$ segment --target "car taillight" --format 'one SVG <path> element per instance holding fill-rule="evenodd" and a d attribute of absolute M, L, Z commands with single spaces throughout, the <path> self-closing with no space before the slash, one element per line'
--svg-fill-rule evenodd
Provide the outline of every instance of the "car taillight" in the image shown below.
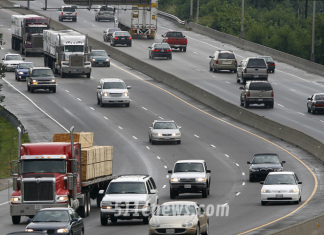
<path fill-rule="evenodd" d="M 218 60 L 217 61 L 216 59 L 215 64 L 218 64 Z"/>
<path fill-rule="evenodd" d="M 155 52 L 160 52 L 160 50 L 156 49 L 152 50 Z"/>
<path fill-rule="evenodd" d="M 133 38 L 130 37 L 127 39 L 131 40 Z"/>
<path fill-rule="evenodd" d="M 63 15 L 63 12 L 60 14 Z"/>
<path fill-rule="evenodd" d="M 247 97 L 250 97 L 250 92 L 247 92 Z"/>
<path fill-rule="evenodd" d="M 245 67 L 244 72 L 245 73 L 247 73 L 247 69 Z"/>
<path fill-rule="evenodd" d="M 165 51 L 167 52 L 171 52 L 171 50 L 169 49 L 167 50 Z"/>
<path fill-rule="evenodd" d="M 116 40 L 119 38 L 115 37 L 115 41 Z"/>
<path fill-rule="evenodd" d="M 74 14 L 77 15 L 77 12 Z"/>
<path fill-rule="evenodd" d="M 111 36 L 113 34 L 109 33 L 108 32 L 108 36 Z"/>
<path fill-rule="evenodd" d="M 167 39 L 166 42 L 169 43 L 169 39 Z"/>
<path fill-rule="evenodd" d="M 100 15 L 100 12 L 97 14 Z"/>
<path fill-rule="evenodd" d="M 274 94 L 272 90 L 271 95 L 271 97 L 274 97 Z"/>
<path fill-rule="evenodd" d="M 267 69 L 267 75 L 269 73 L 269 69 Z"/>
<path fill-rule="evenodd" d="M 235 60 L 235 64 L 237 64 L 237 60 Z"/>

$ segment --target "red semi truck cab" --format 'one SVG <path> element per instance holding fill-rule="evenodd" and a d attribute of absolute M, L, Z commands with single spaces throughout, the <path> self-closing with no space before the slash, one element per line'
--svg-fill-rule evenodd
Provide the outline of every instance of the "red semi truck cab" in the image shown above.
<path fill-rule="evenodd" d="M 29 52 L 33 53 L 34 52 L 43 52 L 43 30 L 49 29 L 49 19 L 48 19 L 44 17 L 29 17 L 24 19 L 22 28 L 23 27 L 25 27 L 25 34 L 26 32 L 27 36 L 25 39 L 25 49 L 27 53 Z"/>
<path fill-rule="evenodd" d="M 166 32 L 164 35 L 160 35 L 163 37 L 162 42 L 168 43 L 169 44 L 171 48 L 179 49 L 185 52 L 186 52 L 187 45 L 188 41 L 186 37 L 184 36 L 182 32 L 174 31 L 168 31 L 170 32 Z"/>
<path fill-rule="evenodd" d="M 81 145 L 78 143 L 74 143 L 74 148 L 71 152 L 71 143 L 62 143 L 58 142 L 54 143 L 30 143 L 21 145 L 21 152 L 19 160 L 12 163 L 12 168 L 15 162 L 18 168 L 18 174 L 13 174 L 13 191 L 10 202 L 10 211 L 13 223 L 16 224 L 20 223 L 21 216 L 33 217 L 41 208 L 60 207 L 68 207 L 69 205 L 77 209 L 79 204 L 76 197 L 81 194 L 81 180 L 80 161 Z M 74 156 L 71 155 L 74 150 Z"/>

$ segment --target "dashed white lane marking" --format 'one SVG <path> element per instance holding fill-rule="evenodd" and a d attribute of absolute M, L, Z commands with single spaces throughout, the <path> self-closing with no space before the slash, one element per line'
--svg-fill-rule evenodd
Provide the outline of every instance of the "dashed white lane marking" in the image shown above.
<path fill-rule="evenodd" d="M 216 78 L 214 77 L 217 77 L 213 75 L 212 77 Z"/>
<path fill-rule="evenodd" d="M 304 115 L 306 114 L 299 112 L 298 111 L 299 114 Z"/>
<path fill-rule="evenodd" d="M 225 156 L 229 158 L 229 155 L 225 154 Z"/>
<path fill-rule="evenodd" d="M 236 163 L 237 167 L 238 166 L 240 165 Z"/>
<path fill-rule="evenodd" d="M 163 118 L 159 116 L 160 119 L 164 119 Z"/>
<path fill-rule="evenodd" d="M 68 92 L 70 91 L 66 90 L 64 91 Z"/>
<path fill-rule="evenodd" d="M 124 129 L 122 127 L 118 126 L 119 129 Z"/>
<path fill-rule="evenodd" d="M 240 192 L 239 192 L 235 195 L 238 196 L 240 195 Z"/>
<path fill-rule="evenodd" d="M 91 80 L 95 79 L 91 76 L 90 79 Z"/>
<path fill-rule="evenodd" d="M 283 107 L 285 107 L 283 105 L 279 104 L 278 105 L 278 106 Z"/>
<path fill-rule="evenodd" d="M 134 136 L 133 137 L 134 139 L 138 139 Z"/>
<path fill-rule="evenodd" d="M 158 156 L 157 157 L 158 159 L 162 159 Z"/>
<path fill-rule="evenodd" d="M 9 200 L 8 202 L 2 203 L 1 202 L 0 206 L 5 205 L 9 203 Z"/>
<path fill-rule="evenodd" d="M 167 166 L 163 166 L 166 168 L 167 168 Z"/>
<path fill-rule="evenodd" d="M 243 177 L 245 174 L 243 171 L 242 173 Z"/>
<path fill-rule="evenodd" d="M 193 51 L 194 54 L 199 54 L 197 52 Z"/>
<path fill-rule="evenodd" d="M 107 120 L 110 120 L 105 116 L 103 117 Z"/>
<path fill-rule="evenodd" d="M 147 108 L 143 107 L 142 108 L 142 109 L 147 110 Z"/>
<path fill-rule="evenodd" d="M 147 146 L 146 147 L 147 149 L 151 149 Z"/>
<path fill-rule="evenodd" d="M 82 101 L 80 98 L 77 98 L 77 100 Z"/>
<path fill-rule="evenodd" d="M 226 203 L 221 206 L 225 206 L 229 204 L 227 203 Z"/>
<path fill-rule="evenodd" d="M 90 109 L 95 110 L 93 107 L 90 107 Z"/>
<path fill-rule="evenodd" d="M 323 120 L 319 120 L 322 122 L 324 122 Z"/>
<path fill-rule="evenodd" d="M 243 182 L 242 185 L 245 185 L 245 182 Z"/>
<path fill-rule="evenodd" d="M 198 135 L 194 135 L 195 137 L 200 138 Z"/>
<path fill-rule="evenodd" d="M 166 175 L 166 178 L 169 178 L 169 175 Z"/>
<path fill-rule="evenodd" d="M 230 82 L 226 81 L 226 83 L 230 84 Z"/>
<path fill-rule="evenodd" d="M 216 146 L 212 145 L 211 146 L 211 147 L 216 148 Z"/>
<path fill-rule="evenodd" d="M 293 91 L 295 91 L 297 90 L 291 89 L 289 90 Z"/>
<path fill-rule="evenodd" d="M 165 185 L 162 187 L 165 188 L 167 186 Z"/>

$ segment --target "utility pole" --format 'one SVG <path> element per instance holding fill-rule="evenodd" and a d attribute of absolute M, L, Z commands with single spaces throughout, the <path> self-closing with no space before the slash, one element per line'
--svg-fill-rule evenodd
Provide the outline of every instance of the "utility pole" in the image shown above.
<path fill-rule="evenodd" d="M 312 33 L 312 47 L 311 52 L 310 61 L 315 62 L 314 46 L 315 36 L 315 13 L 316 1 L 314 0 L 313 3 L 313 18 Z"/>
<path fill-rule="evenodd" d="M 197 17 L 196 22 L 198 25 L 199 19 L 199 0 L 197 0 Z"/>
<path fill-rule="evenodd" d="M 308 0 L 306 0 L 305 13 L 305 19 L 307 19 L 308 5 Z"/>
<path fill-rule="evenodd" d="M 190 0 L 190 15 L 189 20 L 193 20 L 193 0 Z"/>
<path fill-rule="evenodd" d="M 241 21 L 241 27 L 240 38 L 244 39 L 244 0 L 242 0 L 242 6 Z"/>

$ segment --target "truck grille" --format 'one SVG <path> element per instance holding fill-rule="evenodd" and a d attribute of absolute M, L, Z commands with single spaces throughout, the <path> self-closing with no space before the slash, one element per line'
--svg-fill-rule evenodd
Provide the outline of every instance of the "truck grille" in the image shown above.
<path fill-rule="evenodd" d="M 83 56 L 70 55 L 69 62 L 70 62 L 70 66 L 73 67 L 83 67 L 84 63 L 84 59 Z"/>
<path fill-rule="evenodd" d="M 40 183 L 32 182 L 24 182 L 24 201 L 52 201 L 54 200 L 53 193 L 53 182 L 38 182 Z"/>
<path fill-rule="evenodd" d="M 121 97 L 122 95 L 122 93 L 109 93 L 109 96 L 112 97 Z"/>
<path fill-rule="evenodd" d="M 41 36 L 33 36 L 32 39 L 32 44 L 33 48 L 43 48 L 43 37 Z"/>
<path fill-rule="evenodd" d="M 112 208 L 130 209 L 136 209 L 138 204 L 137 204 L 134 202 L 121 202 L 115 203 L 117 202 L 112 202 Z"/>
<path fill-rule="evenodd" d="M 196 180 L 196 178 L 180 178 L 180 182 L 195 182 Z"/>

